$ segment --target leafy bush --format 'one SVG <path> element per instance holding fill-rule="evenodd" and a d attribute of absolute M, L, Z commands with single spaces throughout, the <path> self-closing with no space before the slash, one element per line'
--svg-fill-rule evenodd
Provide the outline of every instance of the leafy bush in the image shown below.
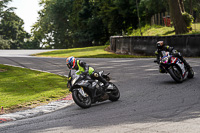
<path fill-rule="evenodd" d="M 10 42 L 7 40 L 1 39 L 0 37 L 0 49 L 10 49 Z"/>
<path fill-rule="evenodd" d="M 194 19 L 193 16 L 186 12 L 182 13 L 184 19 L 186 23 L 188 29 L 191 29 L 192 23 Z"/>

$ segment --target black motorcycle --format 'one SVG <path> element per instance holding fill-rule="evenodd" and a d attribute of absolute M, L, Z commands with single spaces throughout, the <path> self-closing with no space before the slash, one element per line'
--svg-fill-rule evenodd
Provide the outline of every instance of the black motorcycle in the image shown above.
<path fill-rule="evenodd" d="M 82 108 L 88 108 L 93 104 L 97 102 L 101 102 L 107 100 L 113 101 L 117 101 L 119 99 L 120 95 L 119 89 L 118 89 L 116 85 L 111 82 L 108 81 L 110 81 L 110 77 L 108 75 L 110 74 L 103 74 L 103 71 L 102 71 L 98 73 L 110 83 L 105 92 L 104 88 L 104 84 L 97 80 L 92 79 L 89 75 L 77 75 L 75 74 L 71 75 L 70 91 L 72 92 L 72 97 L 75 103 Z"/>
<path fill-rule="evenodd" d="M 169 73 L 174 80 L 179 83 L 184 82 L 182 81 L 186 79 L 187 78 L 193 78 L 194 76 L 194 72 L 192 68 L 187 68 L 183 62 L 177 57 L 174 56 L 169 53 L 171 52 L 161 51 L 161 57 L 159 63 L 160 65 L 166 73 Z M 154 62 L 158 62 L 156 59 Z"/>

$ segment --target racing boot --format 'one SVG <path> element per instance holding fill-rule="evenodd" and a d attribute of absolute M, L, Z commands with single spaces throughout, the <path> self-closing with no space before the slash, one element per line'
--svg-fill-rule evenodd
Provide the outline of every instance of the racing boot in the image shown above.
<path fill-rule="evenodd" d="M 104 84 L 104 88 L 103 86 L 105 92 L 106 90 L 107 92 L 107 89 L 109 85 L 109 83 L 101 76 L 100 75 L 97 79 Z"/>
<path fill-rule="evenodd" d="M 188 62 L 181 56 L 182 57 L 179 57 L 189 71 L 190 68 L 192 67 L 188 64 L 190 63 L 186 63 Z"/>
<path fill-rule="evenodd" d="M 192 67 L 188 64 L 190 63 L 185 62 L 187 61 L 185 59 L 183 62 L 188 70 Z"/>
<path fill-rule="evenodd" d="M 166 70 L 161 66 L 159 66 L 159 72 L 162 73 L 166 73 Z"/>

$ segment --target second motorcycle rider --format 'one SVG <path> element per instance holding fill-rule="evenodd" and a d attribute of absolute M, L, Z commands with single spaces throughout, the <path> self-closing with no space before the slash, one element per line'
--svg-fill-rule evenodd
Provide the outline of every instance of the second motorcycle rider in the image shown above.
<path fill-rule="evenodd" d="M 156 45 L 157 45 L 157 50 L 155 52 L 156 58 L 157 56 L 157 61 L 156 61 L 159 65 L 160 59 L 161 54 L 160 56 L 161 53 L 160 52 L 164 50 L 164 51 L 168 51 L 173 55 L 176 57 L 177 57 L 184 63 L 188 70 L 189 68 L 190 70 L 190 66 L 182 56 L 181 53 L 174 49 L 174 48 L 167 45 L 168 46 L 165 46 L 163 41 L 158 41 Z M 160 65 L 160 73 L 165 73 L 165 71 Z"/>

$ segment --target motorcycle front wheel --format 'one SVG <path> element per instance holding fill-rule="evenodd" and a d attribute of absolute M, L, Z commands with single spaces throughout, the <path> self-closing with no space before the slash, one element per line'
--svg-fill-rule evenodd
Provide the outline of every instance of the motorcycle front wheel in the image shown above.
<path fill-rule="evenodd" d="M 178 67 L 179 66 L 174 65 L 172 66 L 168 69 L 168 71 L 169 73 L 174 80 L 178 83 L 182 83 L 183 81 L 182 73 L 181 72 Z"/>
<path fill-rule="evenodd" d="M 90 107 L 92 102 L 90 96 L 89 95 L 85 96 L 82 95 L 78 90 L 74 90 L 72 93 L 72 97 L 74 101 L 79 107 L 84 108 L 89 108 Z"/>
<path fill-rule="evenodd" d="M 113 89 L 109 94 L 108 92 L 109 97 L 109 100 L 112 101 L 116 101 L 120 98 L 120 94 L 119 90 L 115 84 L 111 83 L 109 83 L 113 85 Z"/>

